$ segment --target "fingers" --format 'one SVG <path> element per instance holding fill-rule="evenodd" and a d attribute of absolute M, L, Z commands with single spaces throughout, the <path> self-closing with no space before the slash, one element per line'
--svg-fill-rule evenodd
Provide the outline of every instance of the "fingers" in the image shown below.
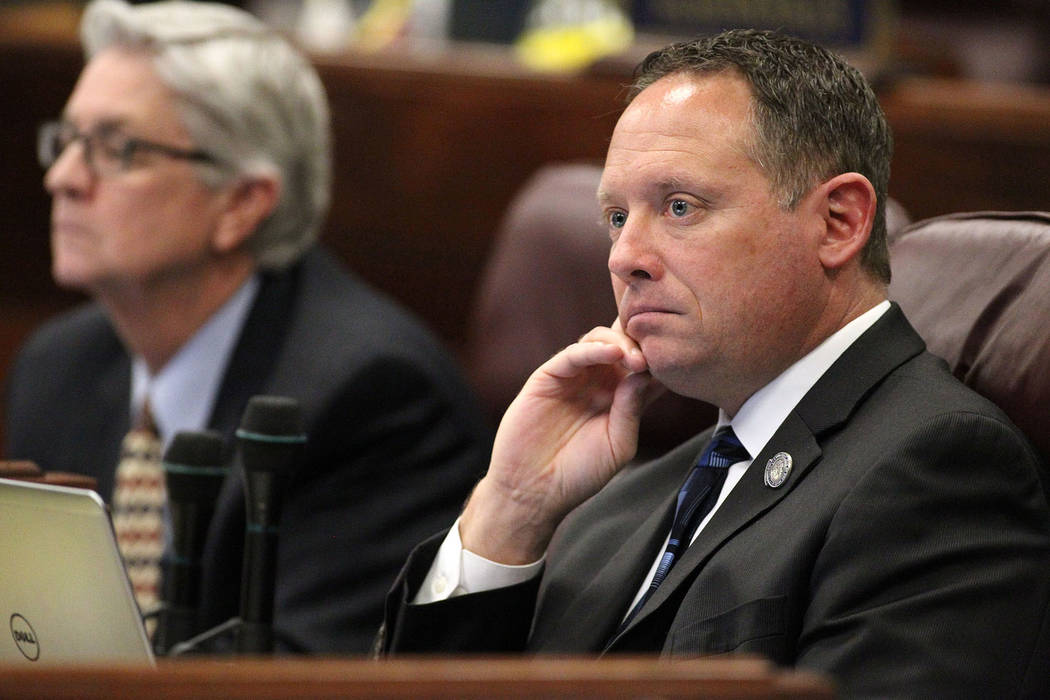
<path fill-rule="evenodd" d="M 609 424 L 608 433 L 611 447 L 616 464 L 625 464 L 635 456 L 637 449 L 638 432 L 641 417 L 648 404 L 651 391 L 659 385 L 648 372 L 630 374 L 617 386 L 609 412 Z"/>
<path fill-rule="evenodd" d="M 590 343 L 605 343 L 618 347 L 622 354 L 622 364 L 629 372 L 645 372 L 648 368 L 647 363 L 637 343 L 622 331 L 617 317 L 610 327 L 596 327 L 581 337 L 577 344 Z"/>
<path fill-rule="evenodd" d="M 545 367 L 553 374 L 561 376 L 574 376 L 580 369 L 597 365 L 609 365 L 622 363 L 624 356 L 624 349 L 618 344 L 595 340 L 582 340 L 565 348 L 550 359 Z"/>
<path fill-rule="evenodd" d="M 658 398 L 667 391 L 666 387 L 654 378 L 653 378 L 645 388 L 643 398 L 644 408 L 648 408 Z"/>
<path fill-rule="evenodd" d="M 617 384 L 630 375 L 647 372 L 648 366 L 638 345 L 629 337 L 612 327 L 596 327 L 584 335 L 575 343 L 561 350 L 536 370 L 521 392 L 548 397 L 563 392 L 578 398 L 590 393 L 600 406 L 608 406 Z"/>
<path fill-rule="evenodd" d="M 650 388 L 657 382 L 647 373 L 636 373 L 627 377 L 617 386 L 610 412 L 610 419 L 613 425 L 611 433 L 617 428 L 630 428 L 633 432 L 637 432 L 637 425 L 648 402 L 647 398 Z"/>

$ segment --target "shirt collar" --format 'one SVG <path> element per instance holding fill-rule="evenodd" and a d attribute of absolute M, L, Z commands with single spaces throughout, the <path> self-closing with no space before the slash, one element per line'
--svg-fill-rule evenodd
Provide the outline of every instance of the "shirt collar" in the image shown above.
<path fill-rule="evenodd" d="M 225 302 L 156 375 L 151 376 L 143 358 L 135 356 L 132 361 L 132 385 L 131 408 L 133 417 L 138 414 L 148 395 L 151 412 L 159 433 L 165 444 L 179 431 L 204 429 L 210 416 L 226 366 L 260 286 L 258 274 L 250 278 Z"/>
<path fill-rule="evenodd" d="M 795 363 L 768 384 L 748 398 L 731 421 L 724 411 L 720 410 L 718 426 L 731 424 L 735 434 L 753 458 L 758 454 L 795 407 L 818 380 L 844 352 L 890 308 L 889 301 L 884 300 L 848 323 Z"/>

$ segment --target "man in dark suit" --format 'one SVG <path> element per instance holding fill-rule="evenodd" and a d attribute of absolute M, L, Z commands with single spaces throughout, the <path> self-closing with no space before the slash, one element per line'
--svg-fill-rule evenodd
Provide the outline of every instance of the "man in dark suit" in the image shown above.
<path fill-rule="evenodd" d="M 632 98 L 612 136 L 598 195 L 612 240 L 608 264 L 618 305 L 617 321 L 589 332 L 535 371 L 502 420 L 489 467 L 453 529 L 416 549 L 391 594 L 380 647 L 389 653 L 427 651 L 657 652 L 684 655 L 748 652 L 831 675 L 847 697 L 1001 697 L 1047 693 L 1050 628 L 1050 516 L 1038 456 L 999 410 L 954 379 L 885 296 L 889 273 L 884 212 L 891 148 L 888 127 L 874 95 L 860 74 L 824 49 L 771 32 L 734 31 L 657 51 L 641 65 Z M 718 431 L 708 431 L 648 465 L 625 467 L 635 453 L 639 417 L 650 394 L 661 387 L 720 406 Z"/>
<path fill-rule="evenodd" d="M 356 279 L 314 243 L 330 198 L 329 128 L 326 98 L 315 70 L 285 40 L 246 13 L 226 6 L 195 2 L 132 6 L 100 1 L 88 7 L 81 25 L 88 61 L 59 122 L 42 129 L 40 147 L 53 204 L 53 275 L 59 284 L 91 293 L 95 302 L 49 323 L 31 338 L 13 366 L 7 395 L 7 455 L 36 461 L 43 469 L 89 473 L 106 499 L 112 494 L 122 438 L 148 398 L 153 420 L 166 441 L 180 430 L 218 429 L 229 445 L 249 398 L 259 393 L 295 397 L 301 406 L 309 442 L 284 492 L 276 580 L 275 626 L 278 648 L 316 652 L 365 653 L 381 620 L 383 597 L 412 545 L 453 517 L 487 460 L 491 438 L 452 360 L 429 333 L 403 310 Z M 219 494 L 204 551 L 200 630 L 238 614 L 245 525 L 244 488 L 234 471 Z"/>

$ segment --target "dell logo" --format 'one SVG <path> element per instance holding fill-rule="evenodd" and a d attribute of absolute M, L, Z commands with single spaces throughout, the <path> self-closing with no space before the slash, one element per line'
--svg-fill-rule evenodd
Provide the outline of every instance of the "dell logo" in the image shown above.
<path fill-rule="evenodd" d="M 13 614 L 10 619 L 10 627 L 13 638 L 19 650 L 25 657 L 31 661 L 36 661 L 39 657 L 40 650 L 36 635 L 33 629 L 27 620 L 22 616 L 18 614 Z"/>

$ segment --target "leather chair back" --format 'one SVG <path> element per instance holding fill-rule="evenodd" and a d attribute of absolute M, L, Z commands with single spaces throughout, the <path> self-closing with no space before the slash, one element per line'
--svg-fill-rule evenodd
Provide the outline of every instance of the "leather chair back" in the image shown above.
<path fill-rule="evenodd" d="M 616 308 L 606 264 L 609 238 L 601 224 L 595 197 L 602 169 L 591 163 L 569 163 L 546 166 L 537 171 L 518 192 L 505 213 L 482 275 L 469 326 L 468 349 L 469 371 L 489 412 L 497 421 L 531 372 L 562 347 L 599 324 L 606 325 L 615 318 Z"/>
<path fill-rule="evenodd" d="M 957 377 L 1001 407 L 1039 449 L 1046 464 L 1050 464 L 1050 212 L 978 212 L 953 214 L 916 222 L 900 231 L 891 245 L 892 280 L 889 297 L 898 302 L 933 353 L 945 359 Z"/>

